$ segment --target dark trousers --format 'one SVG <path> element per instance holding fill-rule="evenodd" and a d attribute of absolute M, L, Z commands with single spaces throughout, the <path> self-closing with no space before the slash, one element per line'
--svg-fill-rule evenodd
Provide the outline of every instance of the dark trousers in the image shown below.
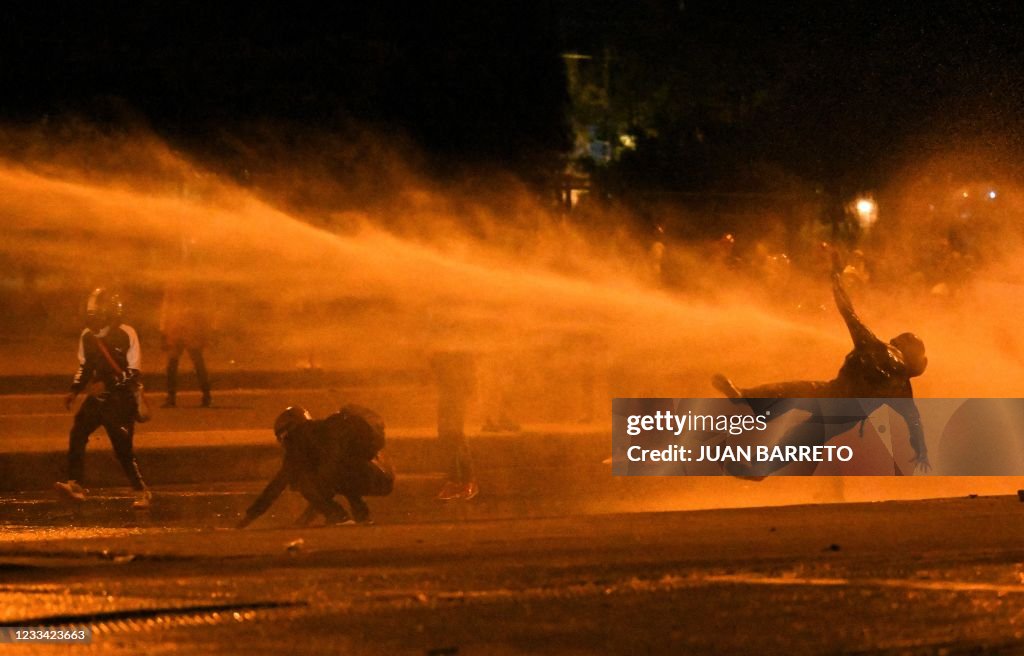
<path fill-rule="evenodd" d="M 362 522 L 369 519 L 370 511 L 363 497 L 368 496 L 387 496 L 392 492 L 395 478 L 394 473 L 384 469 L 374 461 L 342 459 L 332 467 L 324 466 L 315 481 L 312 477 L 300 482 L 297 487 L 310 504 L 297 521 L 298 525 L 306 525 L 314 518 L 318 511 L 322 511 L 329 523 L 345 519 L 348 514 L 333 498 L 337 494 L 343 495 L 347 500 L 355 520 Z M 320 507 L 313 496 L 307 495 L 310 490 L 329 500 L 326 507 Z"/>
<path fill-rule="evenodd" d="M 743 397 L 747 399 L 796 399 L 831 398 L 836 391 L 834 381 L 790 381 L 788 382 L 772 383 L 740 390 Z"/>
<path fill-rule="evenodd" d="M 386 471 L 374 462 L 362 460 L 343 463 L 339 470 L 339 479 L 341 483 L 337 488 L 337 492 L 343 495 L 348 501 L 354 517 L 357 521 L 363 521 L 369 517 L 369 509 L 362 497 L 367 496 L 387 496 L 392 492 L 395 478 L 393 472 Z"/>
<path fill-rule="evenodd" d="M 467 407 L 467 398 L 461 394 L 442 394 L 439 400 L 438 413 L 438 440 L 445 458 L 448 464 L 448 474 L 449 480 L 461 483 L 473 482 L 475 475 L 471 454 L 464 430 Z"/>
<path fill-rule="evenodd" d="M 179 362 L 183 352 L 187 352 L 192 361 L 203 397 L 208 397 L 210 393 L 210 385 L 207 371 L 201 348 L 187 348 L 179 344 L 172 347 L 168 354 L 167 369 L 167 391 L 168 397 L 173 399 L 176 394 Z"/>
<path fill-rule="evenodd" d="M 68 479 L 83 483 L 84 473 L 84 459 L 86 446 L 92 433 L 101 426 L 105 429 L 113 448 L 116 457 L 134 490 L 146 489 L 133 452 L 133 439 L 136 408 L 134 399 L 128 394 L 115 393 L 107 396 L 102 400 L 92 396 L 86 398 L 75 416 L 69 439 L 68 470 Z"/>
<path fill-rule="evenodd" d="M 868 415 L 857 399 L 842 399 L 843 393 L 834 381 L 795 381 L 769 384 L 740 390 L 743 397 L 756 413 L 772 412 L 769 421 L 777 419 L 790 410 L 801 410 L 811 413 L 810 417 L 788 429 L 776 444 L 781 447 L 792 446 L 823 446 L 830 440 L 854 427 Z M 786 464 L 774 461 L 769 463 L 759 463 L 754 466 L 756 475 L 768 475 Z"/>

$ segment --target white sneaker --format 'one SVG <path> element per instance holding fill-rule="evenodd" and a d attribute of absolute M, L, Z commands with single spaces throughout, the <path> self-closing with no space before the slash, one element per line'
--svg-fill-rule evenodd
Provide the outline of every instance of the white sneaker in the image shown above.
<path fill-rule="evenodd" d="M 87 491 L 80 486 L 76 481 L 70 480 L 66 482 L 55 482 L 54 488 L 62 498 L 72 501 L 79 502 L 85 501 Z"/>
<path fill-rule="evenodd" d="M 149 509 L 151 506 L 153 496 L 151 490 L 145 489 L 147 490 L 137 491 L 135 500 L 132 505 L 132 509 L 141 510 Z"/>

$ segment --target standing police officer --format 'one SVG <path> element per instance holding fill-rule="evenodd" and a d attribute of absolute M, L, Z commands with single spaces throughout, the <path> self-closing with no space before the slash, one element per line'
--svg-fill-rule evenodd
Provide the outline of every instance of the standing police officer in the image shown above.
<path fill-rule="evenodd" d="M 65 400 L 65 407 L 70 409 L 77 396 L 84 391 L 88 395 L 75 416 L 69 439 L 67 481 L 55 483 L 55 490 L 71 501 L 85 501 L 85 491 L 82 486 L 86 445 L 92 433 L 102 425 L 110 439 L 115 455 L 136 494 L 133 508 L 147 509 L 153 497 L 142 479 L 133 451 L 134 427 L 138 410 L 135 394 L 139 381 L 141 354 L 138 336 L 134 328 L 121 322 L 123 307 L 119 295 L 97 287 L 87 300 L 87 326 L 80 335 L 78 349 L 79 367 Z"/>

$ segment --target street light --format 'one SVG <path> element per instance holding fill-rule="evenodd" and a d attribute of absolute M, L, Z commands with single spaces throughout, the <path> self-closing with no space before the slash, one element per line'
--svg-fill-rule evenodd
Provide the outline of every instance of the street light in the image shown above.
<path fill-rule="evenodd" d="M 864 230 L 868 230 L 874 225 L 878 218 L 878 206 L 876 201 L 870 196 L 862 196 L 855 201 L 853 205 L 854 212 L 857 217 L 860 227 Z"/>

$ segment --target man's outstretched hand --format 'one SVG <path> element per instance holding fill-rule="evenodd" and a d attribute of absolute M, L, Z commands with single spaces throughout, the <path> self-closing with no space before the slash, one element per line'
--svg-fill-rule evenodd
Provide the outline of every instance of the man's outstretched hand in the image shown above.
<path fill-rule="evenodd" d="M 67 410 L 71 410 L 72 406 L 74 402 L 77 397 L 77 392 L 71 392 L 68 393 L 65 397 L 64 401 L 64 405 Z"/>
<path fill-rule="evenodd" d="M 930 472 L 931 468 L 927 453 L 919 454 L 910 460 L 909 462 L 914 464 L 914 470 L 923 473 Z"/>

